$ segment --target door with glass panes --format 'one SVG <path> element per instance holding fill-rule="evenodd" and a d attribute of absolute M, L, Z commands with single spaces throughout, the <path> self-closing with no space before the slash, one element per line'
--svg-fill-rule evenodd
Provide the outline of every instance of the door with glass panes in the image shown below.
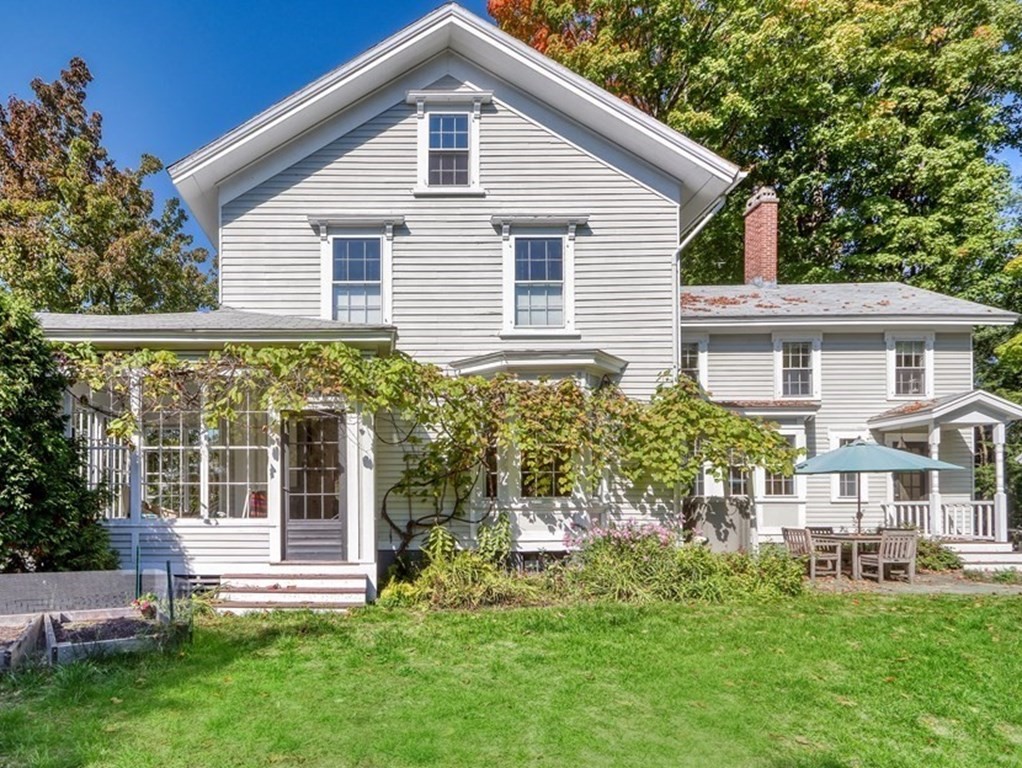
<path fill-rule="evenodd" d="M 288 421 L 286 432 L 285 451 L 286 470 L 285 474 L 284 559 L 294 561 L 343 561 L 345 557 L 346 509 L 345 422 L 342 414 L 306 414 Z"/>

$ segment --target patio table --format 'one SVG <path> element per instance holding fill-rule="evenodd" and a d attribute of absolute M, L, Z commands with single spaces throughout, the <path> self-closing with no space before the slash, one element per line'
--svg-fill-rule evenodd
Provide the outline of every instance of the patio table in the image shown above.
<path fill-rule="evenodd" d="M 852 571 L 851 577 L 856 580 L 861 579 L 861 570 L 859 560 L 859 544 L 879 543 L 882 538 L 880 534 L 872 533 L 831 533 L 829 534 L 813 534 L 813 542 L 842 544 L 847 543 L 851 544 L 852 559 L 851 557 Z"/>

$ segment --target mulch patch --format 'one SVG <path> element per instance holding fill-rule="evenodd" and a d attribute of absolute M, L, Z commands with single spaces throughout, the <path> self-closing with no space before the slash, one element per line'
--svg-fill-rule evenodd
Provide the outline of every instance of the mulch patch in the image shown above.
<path fill-rule="evenodd" d="M 148 636 L 154 634 L 156 627 L 153 623 L 140 619 L 128 617 L 117 617 L 108 619 L 85 621 L 55 622 L 53 626 L 57 642 L 64 642 L 85 643 L 105 640 L 130 638 L 138 636 Z"/>

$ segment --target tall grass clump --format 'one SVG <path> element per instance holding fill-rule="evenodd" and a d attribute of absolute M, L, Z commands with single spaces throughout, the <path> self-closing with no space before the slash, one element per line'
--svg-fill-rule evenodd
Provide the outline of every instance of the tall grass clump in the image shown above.
<path fill-rule="evenodd" d="M 569 541 L 575 550 L 565 567 L 561 577 L 567 590 L 583 598 L 626 601 L 680 601 L 695 600 L 717 602 L 747 598 L 780 598 L 800 595 L 804 588 L 804 568 L 801 562 L 775 551 L 766 551 L 760 554 L 734 553 L 718 554 L 701 545 L 686 542 L 682 533 L 663 526 L 653 525 L 627 525 L 591 530 Z"/>

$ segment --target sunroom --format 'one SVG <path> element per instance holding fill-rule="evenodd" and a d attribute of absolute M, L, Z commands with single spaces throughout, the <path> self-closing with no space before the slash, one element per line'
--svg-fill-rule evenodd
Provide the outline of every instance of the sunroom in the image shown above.
<path fill-rule="evenodd" d="M 146 393 L 146 380 L 140 376 L 124 386 L 94 390 L 79 382 L 67 392 L 68 429 L 87 447 L 89 482 L 105 490 L 105 522 L 124 565 L 160 566 L 169 560 L 176 572 L 208 576 L 289 561 L 375 563 L 373 517 L 373 440 L 370 417 L 339 402 L 323 401 L 303 412 L 277 416 L 266 411 L 250 393 L 237 406 L 231 419 L 210 419 L 201 385 L 180 384 L 177 397 L 165 402 Z M 394 329 L 222 309 L 210 312 L 134 316 L 38 315 L 45 332 L 52 341 L 90 344 L 98 350 L 172 350 L 182 357 L 199 357 L 233 343 L 255 346 L 293 346 L 308 342 L 342 342 L 370 354 L 386 354 L 393 349 Z M 133 427 L 130 435 L 112 436 L 110 426 L 127 412 Z"/>

